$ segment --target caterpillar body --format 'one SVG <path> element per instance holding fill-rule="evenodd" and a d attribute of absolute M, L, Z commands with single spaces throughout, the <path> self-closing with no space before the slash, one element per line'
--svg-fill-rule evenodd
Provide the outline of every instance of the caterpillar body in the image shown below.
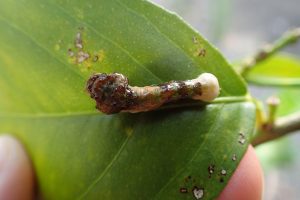
<path fill-rule="evenodd" d="M 90 95 L 96 102 L 96 108 L 106 114 L 111 114 L 121 112 L 127 112 L 134 113 L 154 110 L 166 103 L 188 98 L 198 100 L 207 101 L 211 101 L 219 95 L 220 90 L 218 80 L 213 74 L 207 73 L 203 73 L 196 78 L 191 80 L 181 81 L 172 81 L 158 85 L 141 87 L 131 86 L 128 83 L 128 78 L 119 73 L 105 74 L 107 73 L 99 73 L 91 76 L 87 82 L 86 88 Z"/>

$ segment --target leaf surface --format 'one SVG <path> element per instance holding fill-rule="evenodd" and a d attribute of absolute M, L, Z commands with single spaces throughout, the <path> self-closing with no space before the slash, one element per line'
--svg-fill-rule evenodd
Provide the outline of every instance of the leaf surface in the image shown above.
<path fill-rule="evenodd" d="M 146 1 L 135 0 L 115 1 L 96 0 L 80 1 L 76 0 L 66 1 L 11 0 L 0 2 L 0 132 L 12 133 L 23 142 L 33 162 L 41 192 L 45 199 L 194 199 L 192 189 L 196 187 L 204 189 L 204 199 L 214 199 L 222 191 L 243 155 L 252 136 L 255 118 L 255 107 L 248 99 L 246 87 L 241 79 L 232 69 L 216 49 L 175 15 Z M 184 107 L 137 114 L 126 114 L 106 115 L 96 112 L 93 102 L 84 90 L 86 80 L 93 72 L 114 72 L 115 70 L 128 76 L 131 85 L 143 86 L 173 80 L 183 80 L 194 78 L 202 72 L 210 72 L 218 77 L 221 87 L 221 97 L 209 105 Z M 77 33 L 81 33 L 83 50 L 75 47 Z M 78 51 L 89 54 L 89 58 L 79 63 Z M 211 165 L 215 165 L 215 170 L 210 179 L 207 168 Z M 239 143 L 240 131 L 245 137 L 245 144 Z M 180 193 L 181 188 L 187 188 L 188 194 Z M 226 170 L 226 175 L 219 175 L 222 169 Z M 232 161 L 234 153 L 237 159 Z"/>
<path fill-rule="evenodd" d="M 282 54 L 280 55 L 276 55 L 257 65 L 253 67 L 253 69 L 246 75 L 246 79 L 251 82 L 257 84 L 276 86 L 300 86 L 300 60 L 294 56 L 286 54 Z"/>

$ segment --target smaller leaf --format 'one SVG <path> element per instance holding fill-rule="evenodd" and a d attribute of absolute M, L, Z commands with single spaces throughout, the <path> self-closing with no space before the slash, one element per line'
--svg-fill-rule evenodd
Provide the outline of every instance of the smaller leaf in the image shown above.
<path fill-rule="evenodd" d="M 270 58 L 260 63 L 255 66 L 251 70 L 246 76 L 246 80 L 255 84 L 265 85 L 280 86 L 300 86 L 300 59 L 290 55 L 286 54 L 281 54 Z"/>
<path fill-rule="evenodd" d="M 287 88 L 286 88 L 279 90 L 279 96 L 281 103 L 278 108 L 278 114 L 279 116 L 283 116 L 289 114 L 299 111 L 300 111 L 300 107 L 299 100 L 300 90 L 299 88 L 289 87 Z"/>

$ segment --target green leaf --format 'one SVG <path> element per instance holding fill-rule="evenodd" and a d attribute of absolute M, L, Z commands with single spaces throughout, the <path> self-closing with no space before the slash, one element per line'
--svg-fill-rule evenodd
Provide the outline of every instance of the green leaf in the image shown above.
<path fill-rule="evenodd" d="M 215 48 L 175 15 L 148 2 L 135 0 L 65 1 L 12 0 L 0 2 L 0 132 L 12 133 L 22 141 L 32 159 L 42 196 L 47 199 L 194 199 L 191 189 L 195 186 L 204 188 L 204 199 L 214 199 L 222 191 L 243 155 L 252 136 L 255 120 L 255 107 L 248 99 L 245 84 Z M 194 78 L 202 72 L 210 72 L 216 75 L 220 81 L 221 91 L 220 98 L 206 106 L 194 106 L 169 109 L 138 114 L 124 114 L 106 115 L 96 112 L 93 102 L 84 91 L 86 79 L 94 72 L 113 72 L 117 71 L 128 76 L 131 84 L 140 86 L 161 83 L 165 81 Z M 76 64 L 79 49 L 74 47 L 74 41 L 79 31 L 82 35 L 84 52 L 90 55 L 88 59 Z M 209 179 L 208 165 L 215 165 L 215 171 Z M 244 145 L 239 143 L 240 132 L 244 133 L 246 141 Z M 188 194 L 180 194 L 180 187 L 188 188 Z M 226 175 L 221 177 L 220 173 L 222 169 L 226 170 Z M 235 153 L 238 160 L 231 160 Z M 199 50 L 206 53 L 199 56 Z"/>
<path fill-rule="evenodd" d="M 270 58 L 265 61 L 260 63 L 253 67 L 250 71 L 246 76 L 246 80 L 256 84 L 268 85 L 281 86 L 300 86 L 300 60 L 293 56 L 286 54 L 281 55 L 276 55 Z"/>
<path fill-rule="evenodd" d="M 299 97 L 300 93 L 300 89 L 295 87 L 288 87 L 278 91 L 279 94 L 278 95 L 280 99 L 280 103 L 281 102 L 278 108 L 278 115 L 281 116 L 287 115 L 295 112 L 300 111 Z"/>

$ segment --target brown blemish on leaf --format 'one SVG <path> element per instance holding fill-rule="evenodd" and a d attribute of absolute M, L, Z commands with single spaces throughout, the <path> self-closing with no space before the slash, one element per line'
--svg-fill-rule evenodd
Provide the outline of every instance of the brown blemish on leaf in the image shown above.
<path fill-rule="evenodd" d="M 191 49 L 190 50 L 194 53 L 192 54 L 196 57 L 205 57 L 207 53 L 204 45 L 200 43 L 197 37 L 195 36 L 192 37 L 192 41 L 194 45 L 195 46 Z"/>
<path fill-rule="evenodd" d="M 221 169 L 219 174 L 219 178 L 220 178 L 219 180 L 222 184 L 224 182 L 224 178 L 227 174 L 227 171 L 225 169 Z"/>
<path fill-rule="evenodd" d="M 244 134 L 240 132 L 239 135 L 238 143 L 239 142 L 242 146 L 246 141 L 246 139 Z"/>
<path fill-rule="evenodd" d="M 193 37 L 193 42 L 194 44 L 198 44 L 198 40 L 196 36 Z"/>
<path fill-rule="evenodd" d="M 209 178 L 211 178 L 211 175 L 214 173 L 215 169 L 215 165 L 210 165 L 208 168 Z"/>
<path fill-rule="evenodd" d="M 201 47 L 201 45 L 196 45 L 199 46 L 195 49 L 193 49 L 193 55 L 196 57 L 205 57 L 207 53 L 205 48 Z"/>
<path fill-rule="evenodd" d="M 92 54 L 87 50 L 86 49 L 86 45 L 83 38 L 84 29 L 83 27 L 79 27 L 78 31 L 75 36 L 73 43 L 74 43 L 74 48 L 69 48 L 68 51 L 69 62 L 70 62 L 77 65 L 82 66 L 81 70 L 84 71 L 90 69 L 93 65 L 94 63 L 103 61 L 104 57 L 104 51 L 102 50 L 96 51 L 96 52 Z"/>
<path fill-rule="evenodd" d="M 180 188 L 179 192 L 180 190 L 180 193 L 188 193 L 188 189 L 186 188 Z"/>
<path fill-rule="evenodd" d="M 76 35 L 74 43 L 75 44 L 75 48 L 79 49 L 83 49 L 83 45 L 82 34 L 81 32 L 78 32 Z"/>
<path fill-rule="evenodd" d="M 69 48 L 68 51 L 68 56 L 72 58 L 73 56 L 74 58 L 75 54 L 71 48 Z"/>
<path fill-rule="evenodd" d="M 237 159 L 237 158 L 236 154 L 233 154 L 232 159 L 232 161 L 236 161 Z"/>
<path fill-rule="evenodd" d="M 186 183 L 188 181 L 192 178 L 191 176 L 187 176 L 185 179 Z"/>
<path fill-rule="evenodd" d="M 97 62 L 99 58 L 99 56 L 98 55 L 94 55 L 93 58 L 93 62 Z"/>
<path fill-rule="evenodd" d="M 104 51 L 103 50 L 99 50 L 99 51 L 94 53 L 92 59 L 93 62 L 102 62 L 104 59 Z"/>
<path fill-rule="evenodd" d="M 184 184 L 179 188 L 179 192 L 185 194 L 191 192 L 191 194 L 194 198 L 198 199 L 202 199 L 204 195 L 204 188 L 197 185 L 196 182 L 197 182 L 196 178 L 191 176 L 188 176 L 184 178 Z"/>
<path fill-rule="evenodd" d="M 76 62 L 78 63 L 82 63 L 90 58 L 90 57 L 89 53 L 83 51 L 79 51 L 77 54 L 76 58 L 77 58 Z"/>
<path fill-rule="evenodd" d="M 201 57 L 205 57 L 206 55 L 206 50 L 204 48 L 200 48 L 198 51 L 198 56 Z"/>
<path fill-rule="evenodd" d="M 193 194 L 196 199 L 200 199 L 203 198 L 204 194 L 204 189 L 202 188 L 200 188 L 196 186 L 195 185 L 192 191 L 193 191 Z"/>
<path fill-rule="evenodd" d="M 185 177 L 184 181 L 185 179 L 185 183 L 187 183 L 191 180 L 191 176 L 186 176 L 188 177 Z"/>
<path fill-rule="evenodd" d="M 227 171 L 224 169 L 222 169 L 220 173 L 222 176 L 226 176 L 227 175 Z"/>

